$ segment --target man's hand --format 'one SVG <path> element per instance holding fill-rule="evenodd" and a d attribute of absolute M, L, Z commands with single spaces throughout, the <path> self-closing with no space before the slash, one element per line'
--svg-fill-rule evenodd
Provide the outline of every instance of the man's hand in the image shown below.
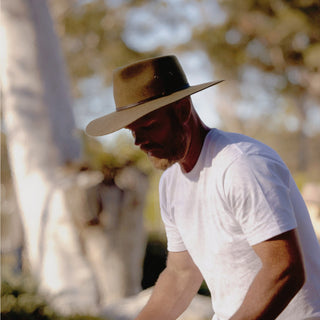
<path fill-rule="evenodd" d="M 156 284 L 151 297 L 147 304 L 135 320 L 175 320 L 188 306 L 199 289 L 202 282 L 203 278 L 199 270 L 194 263 L 187 251 L 181 252 L 169 252 L 166 269 L 161 274 Z"/>
<path fill-rule="evenodd" d="M 262 267 L 253 281 L 242 304 L 238 310 L 229 320 L 274 320 L 284 309 L 304 284 L 305 278 L 303 260 L 295 230 L 292 230 L 253 246 L 253 249 L 260 258 L 262 262 Z"/>

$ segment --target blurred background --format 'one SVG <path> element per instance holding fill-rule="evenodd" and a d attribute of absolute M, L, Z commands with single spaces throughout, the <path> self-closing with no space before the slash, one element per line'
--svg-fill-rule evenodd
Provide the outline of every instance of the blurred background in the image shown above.
<path fill-rule="evenodd" d="M 193 101 L 200 116 L 208 126 L 249 135 L 273 147 L 288 165 L 306 201 L 317 234 L 320 239 L 320 5 L 318 0 L 152 0 L 76 0 L 70 1 L 2 0 L 0 25 L 1 93 L 1 310 L 2 319 L 57 319 L 96 318 L 120 319 L 118 313 L 109 313 L 110 308 L 152 286 L 165 265 L 166 241 L 159 211 L 158 184 L 161 173 L 153 168 L 144 154 L 133 146 L 133 139 L 125 129 L 105 137 L 94 139 L 85 135 L 84 130 L 89 121 L 114 110 L 112 91 L 112 75 L 115 68 L 142 59 L 159 55 L 174 54 L 179 58 L 191 85 L 224 78 L 223 84 L 193 95 Z M 205 283 L 199 293 L 208 296 Z"/>

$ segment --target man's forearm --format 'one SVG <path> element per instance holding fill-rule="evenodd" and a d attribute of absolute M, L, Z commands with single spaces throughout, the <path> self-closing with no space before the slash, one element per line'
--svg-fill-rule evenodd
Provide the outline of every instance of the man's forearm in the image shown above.
<path fill-rule="evenodd" d="M 229 320 L 274 320 L 282 312 L 302 286 L 303 281 L 294 277 L 289 278 L 285 276 L 281 279 L 270 279 L 269 271 L 261 270 L 257 275 L 248 292 L 243 303 L 236 313 Z"/>
<path fill-rule="evenodd" d="M 135 320 L 164 320 L 162 319 L 173 320 L 177 318 L 188 306 L 197 292 L 202 282 L 202 277 L 200 273 L 191 273 L 180 274 L 178 278 L 174 270 L 165 269 L 161 274 L 156 284 L 152 294 L 148 302 Z"/>
<path fill-rule="evenodd" d="M 246 295 L 242 304 L 236 313 L 229 320 L 274 320 L 285 308 L 300 289 L 305 281 L 304 267 L 302 257 L 299 248 L 298 241 L 295 235 L 295 231 L 290 231 L 272 239 L 264 242 L 254 247 L 262 261 L 263 265 L 253 281 Z"/>

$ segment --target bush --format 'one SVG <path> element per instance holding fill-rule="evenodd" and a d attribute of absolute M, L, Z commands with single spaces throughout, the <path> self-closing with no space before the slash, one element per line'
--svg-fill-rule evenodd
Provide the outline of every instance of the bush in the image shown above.
<path fill-rule="evenodd" d="M 143 266 L 143 271 L 142 288 L 145 289 L 154 286 L 160 274 L 164 269 L 166 265 L 167 255 L 167 246 L 166 241 L 162 239 L 160 235 L 154 234 L 149 236 L 148 242 L 147 244 L 146 253 Z M 204 280 L 198 292 L 198 293 L 205 296 L 210 296 L 210 292 Z"/>
<path fill-rule="evenodd" d="M 29 276 L 6 276 L 1 282 L 1 319 L 4 320 L 74 320 L 103 320 L 100 318 L 90 316 L 78 315 L 64 317 L 59 315 L 48 306 L 44 298 L 37 294 L 37 288 L 33 279 Z"/>

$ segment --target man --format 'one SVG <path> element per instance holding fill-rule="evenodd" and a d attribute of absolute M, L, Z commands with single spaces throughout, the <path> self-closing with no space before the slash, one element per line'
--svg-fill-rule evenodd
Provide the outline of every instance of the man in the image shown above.
<path fill-rule="evenodd" d="M 103 135 L 125 127 L 132 131 L 136 145 L 146 152 L 156 167 L 166 169 L 160 181 L 160 205 L 168 241 L 168 252 L 167 266 L 160 276 L 149 301 L 136 320 L 150 319 L 175 320 L 187 307 L 205 279 L 211 293 L 215 320 L 262 319 L 300 320 L 305 319 L 320 319 L 320 248 L 312 227 L 306 207 L 289 171 L 278 155 L 270 148 L 255 140 L 245 136 L 208 128 L 200 119 L 193 106 L 190 95 L 220 82 L 211 82 L 190 87 L 178 61 L 173 55 L 144 60 L 118 69 L 114 72 L 114 95 L 117 111 L 93 121 L 87 126 L 87 133 L 94 136 Z"/>

